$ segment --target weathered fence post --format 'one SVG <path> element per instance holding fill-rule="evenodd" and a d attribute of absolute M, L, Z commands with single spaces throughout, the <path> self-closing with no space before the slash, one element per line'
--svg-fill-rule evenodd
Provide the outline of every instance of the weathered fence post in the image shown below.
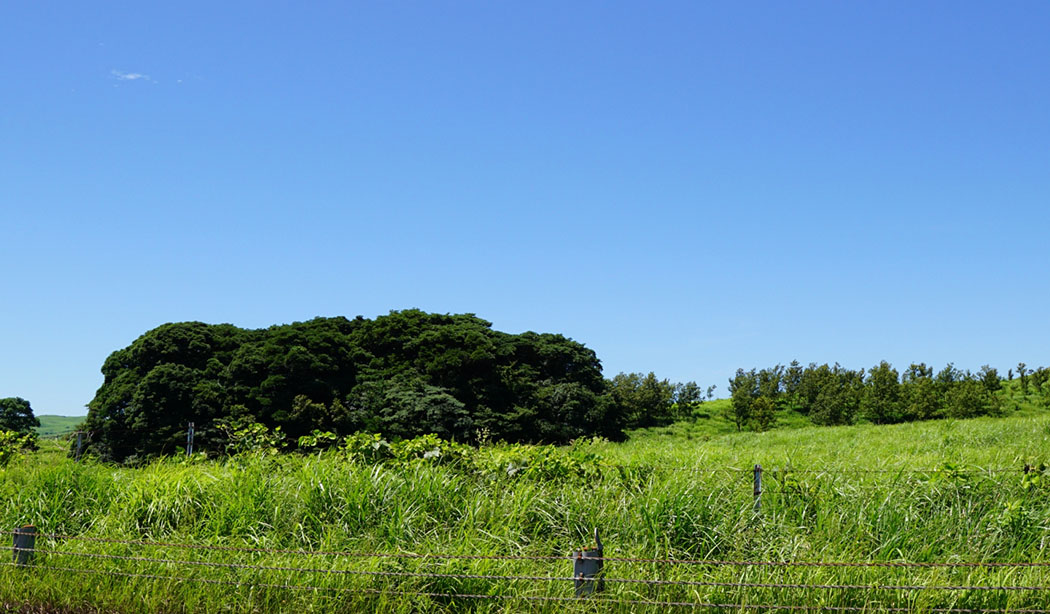
<path fill-rule="evenodd" d="M 26 525 L 14 530 L 13 548 L 14 560 L 15 564 L 19 566 L 28 566 L 32 560 L 35 547 L 36 528 L 32 525 Z"/>
<path fill-rule="evenodd" d="M 603 569 L 603 547 L 596 527 L 594 533 L 595 548 L 591 549 L 584 549 L 573 552 L 573 574 L 576 596 L 582 597 L 604 589 L 604 581 L 601 576 Z"/>
<path fill-rule="evenodd" d="M 187 441 L 187 446 L 186 451 L 187 457 L 192 456 L 193 450 L 195 427 L 194 422 L 188 422 Z"/>
<path fill-rule="evenodd" d="M 760 464 L 756 464 L 754 467 L 754 485 L 753 489 L 754 501 L 754 512 L 756 515 L 761 513 L 762 476 L 762 468 Z"/>
<path fill-rule="evenodd" d="M 83 444 L 83 431 L 76 431 L 76 436 L 75 459 L 74 457 L 75 462 L 79 462 L 81 457 Z"/>

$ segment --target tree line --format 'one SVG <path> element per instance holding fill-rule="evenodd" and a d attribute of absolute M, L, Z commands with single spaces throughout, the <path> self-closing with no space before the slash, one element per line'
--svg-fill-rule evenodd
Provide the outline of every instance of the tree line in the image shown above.
<path fill-rule="evenodd" d="M 950 363 L 938 371 L 924 363 L 912 364 L 901 373 L 885 360 L 868 370 L 852 370 L 841 367 L 838 363 L 802 366 L 797 360 L 786 367 L 779 365 L 759 370 L 739 369 L 729 382 L 731 401 L 726 415 L 739 429 L 765 430 L 774 425 L 778 410 L 791 410 L 807 416 L 817 425 L 842 425 L 865 421 L 877 424 L 887 424 L 947 417 L 960 418 L 1001 414 L 1004 409 L 1000 393 L 1005 379 L 1012 380 L 1015 374 L 1012 368 L 1004 379 L 996 370 L 986 365 L 976 373 L 960 370 Z M 1019 362 L 1016 372 L 1022 394 L 1040 393 L 1050 400 L 1050 369 L 1043 367 L 1033 370 Z"/>
<path fill-rule="evenodd" d="M 624 438 L 624 429 L 668 423 L 702 400 L 696 383 L 673 384 L 652 374 L 621 374 L 611 381 L 603 378 L 600 362 L 592 350 L 562 335 L 530 332 L 511 334 L 493 330 L 490 323 L 471 314 L 446 315 L 406 309 L 372 319 L 335 317 L 251 330 L 230 325 L 189 322 L 164 324 L 142 335 L 129 346 L 112 353 L 102 366 L 104 382 L 90 403 L 83 428 L 91 434 L 87 450 L 105 460 L 122 461 L 135 457 L 172 453 L 185 443 L 187 422 L 195 422 L 198 449 L 222 450 L 224 434 L 248 424 L 260 424 L 296 439 L 318 430 L 343 435 L 364 431 L 402 439 L 432 432 L 445 439 L 473 441 L 478 433 L 507 442 L 564 443 L 579 437 L 600 436 L 615 440 Z"/>

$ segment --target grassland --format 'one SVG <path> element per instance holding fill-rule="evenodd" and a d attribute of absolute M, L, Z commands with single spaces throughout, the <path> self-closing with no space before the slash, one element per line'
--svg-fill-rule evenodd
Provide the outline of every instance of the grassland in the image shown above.
<path fill-rule="evenodd" d="M 591 442 L 577 451 L 601 457 L 598 473 L 554 479 L 467 471 L 455 464 L 420 462 L 397 465 L 354 462 L 334 451 L 309 455 L 245 455 L 224 459 L 167 459 L 135 469 L 69 461 L 56 441 L 13 463 L 0 476 L 0 527 L 32 523 L 48 534 L 214 546 L 378 553 L 560 557 L 589 542 L 592 528 L 600 528 L 608 557 L 782 561 L 925 562 L 1050 562 L 1050 475 L 1022 474 L 1023 465 L 1046 463 L 1050 454 L 1050 413 L 1027 406 L 1005 418 L 926 422 L 894 426 L 808 427 L 738 433 L 715 412 L 694 422 L 636 433 L 628 443 Z M 631 601 L 695 602 L 723 604 L 861 608 L 868 612 L 929 611 L 934 608 L 1050 609 L 1050 591 L 910 589 L 895 586 L 1049 586 L 1050 567 L 789 567 L 607 562 L 606 575 L 616 579 L 655 579 L 703 584 L 663 585 L 611 582 L 599 599 L 568 602 L 542 600 L 572 597 L 571 582 L 397 575 L 416 573 L 470 576 L 570 576 L 571 561 L 319 556 L 287 553 L 220 551 L 46 538 L 33 569 L 0 567 L 0 603 L 131 612 L 234 612 L 667 611 Z M 754 515 L 751 468 L 758 462 L 766 469 L 761 514 Z M 717 583 L 855 585 L 852 589 L 721 586 Z M 457 599 L 416 593 L 514 596 L 510 599 Z M 784 416 L 784 423 L 801 425 L 797 417 Z"/>
<path fill-rule="evenodd" d="M 80 416 L 41 415 L 36 417 L 40 420 L 40 425 L 36 430 L 38 435 L 45 438 L 58 437 L 72 433 L 76 430 L 79 424 L 84 421 L 85 417 Z"/>

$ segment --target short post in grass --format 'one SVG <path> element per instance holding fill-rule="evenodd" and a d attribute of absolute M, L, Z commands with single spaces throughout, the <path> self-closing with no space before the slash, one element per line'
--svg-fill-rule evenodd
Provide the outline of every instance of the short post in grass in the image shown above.
<path fill-rule="evenodd" d="M 74 458 L 75 462 L 79 462 L 81 457 L 83 445 L 83 431 L 76 431 L 76 439 L 75 454 Z"/>
<path fill-rule="evenodd" d="M 594 547 L 589 549 L 583 549 L 573 552 L 572 556 L 573 562 L 573 574 L 576 596 L 583 597 L 604 589 L 604 582 L 602 578 L 603 568 L 603 546 L 596 527 L 594 533 Z"/>
<path fill-rule="evenodd" d="M 18 566 L 24 567 L 30 564 L 35 547 L 36 527 L 31 525 L 26 525 L 14 530 L 13 553 L 14 563 Z"/>
<path fill-rule="evenodd" d="M 193 452 L 193 448 L 195 431 L 195 426 L 194 422 L 188 422 L 187 440 L 187 444 L 186 451 L 187 457 L 192 456 Z"/>
<path fill-rule="evenodd" d="M 755 464 L 754 469 L 753 494 L 754 498 L 754 514 L 760 514 L 761 510 L 762 478 L 762 468 L 760 464 Z"/>

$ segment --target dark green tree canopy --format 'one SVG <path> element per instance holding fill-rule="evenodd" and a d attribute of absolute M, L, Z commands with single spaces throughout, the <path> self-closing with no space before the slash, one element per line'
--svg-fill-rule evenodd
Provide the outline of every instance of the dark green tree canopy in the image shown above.
<path fill-rule="evenodd" d="M 109 356 L 102 368 L 105 381 L 91 402 L 85 428 L 91 432 L 91 450 L 105 459 L 121 461 L 135 455 L 172 453 L 185 442 L 186 422 L 195 421 L 198 449 L 219 448 L 218 419 L 248 418 L 296 437 L 320 428 L 344 435 L 363 429 L 403 438 L 429 432 L 468 441 L 481 429 L 497 440 L 559 443 L 590 434 L 621 439 L 625 421 L 602 376 L 600 363 L 593 351 L 563 335 L 528 332 L 516 335 L 493 330 L 490 323 L 471 314 L 445 315 L 405 309 L 375 319 L 332 317 L 256 330 L 194 322 L 164 324 Z"/>
<path fill-rule="evenodd" d="M 15 431 L 21 433 L 31 433 L 35 427 L 40 427 L 40 422 L 34 415 L 29 402 L 21 397 L 11 397 L 7 398 L 0 398 L 0 430 Z"/>

